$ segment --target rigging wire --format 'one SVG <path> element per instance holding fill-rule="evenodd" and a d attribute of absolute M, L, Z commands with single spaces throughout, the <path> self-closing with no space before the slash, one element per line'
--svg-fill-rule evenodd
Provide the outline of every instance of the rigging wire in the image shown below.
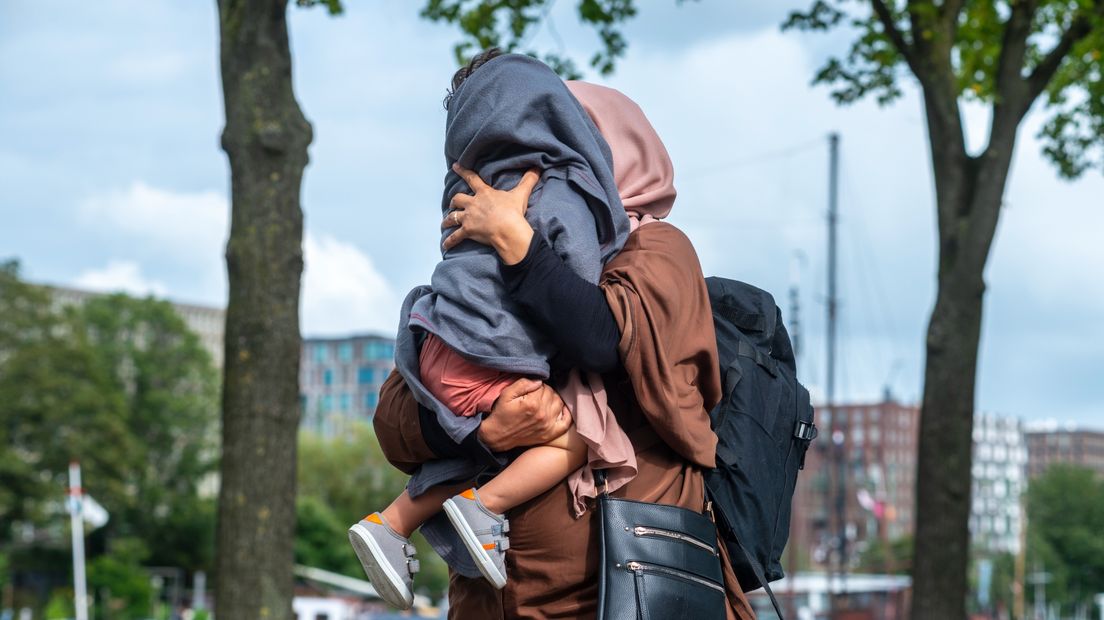
<path fill-rule="evenodd" d="M 767 151 L 745 157 L 728 162 L 691 170 L 681 175 L 682 180 L 699 178 L 722 172 L 729 171 L 733 169 L 761 164 L 788 157 L 810 150 L 814 147 L 822 146 L 824 138 L 819 136 L 814 139 L 795 144 L 785 148 Z"/>

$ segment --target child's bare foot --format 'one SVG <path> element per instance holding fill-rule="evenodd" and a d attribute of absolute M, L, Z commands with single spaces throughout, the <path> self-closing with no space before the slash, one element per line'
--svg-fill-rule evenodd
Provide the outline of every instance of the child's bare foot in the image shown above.
<path fill-rule="evenodd" d="M 504 514 L 508 507 L 507 500 L 495 492 L 494 485 L 488 485 L 478 489 L 479 502 L 486 508 L 492 512 L 498 514 Z"/>
<path fill-rule="evenodd" d="M 405 538 L 409 538 L 412 534 L 419 526 L 419 524 L 411 523 L 404 517 L 404 511 L 396 508 L 395 504 L 391 504 L 380 513 L 386 522 L 394 532 Z"/>

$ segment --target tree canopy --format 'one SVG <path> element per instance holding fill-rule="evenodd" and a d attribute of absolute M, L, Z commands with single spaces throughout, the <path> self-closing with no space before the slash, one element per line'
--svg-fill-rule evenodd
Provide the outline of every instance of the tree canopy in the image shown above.
<path fill-rule="evenodd" d="M 139 579 L 149 587 L 139 564 L 210 570 L 213 557 L 214 501 L 200 486 L 211 480 L 217 461 L 217 375 L 209 355 L 170 304 L 164 301 L 115 295 L 92 298 L 77 306 L 59 307 L 48 289 L 22 281 L 14 262 L 0 268 L 0 554 L 8 557 L 7 573 L 34 572 L 47 575 L 67 575 L 68 521 L 63 512 L 68 464 L 74 458 L 81 463 L 85 490 L 111 514 L 107 525 L 90 533 L 88 544 L 90 583 L 138 610 L 149 605 L 148 591 L 134 590 Z"/>
<path fill-rule="evenodd" d="M 583 74 L 572 58 L 562 52 L 539 52 L 531 45 L 531 39 L 547 20 L 549 13 L 555 4 L 554 0 L 428 0 L 420 14 L 428 20 L 453 24 L 460 28 L 464 38 L 454 46 L 456 61 L 462 65 L 474 54 L 486 48 L 498 47 L 508 52 L 524 53 L 541 59 L 566 79 L 579 79 Z M 600 47 L 590 58 L 590 66 L 603 75 L 612 74 L 617 59 L 623 56 L 628 44 L 621 31 L 621 26 L 636 15 L 637 10 L 635 0 L 579 0 L 577 8 L 579 18 L 583 24 L 594 29 L 600 40 Z"/>
<path fill-rule="evenodd" d="M 807 11 L 792 13 L 783 28 L 813 31 L 849 28 L 856 34 L 846 54 L 830 57 L 818 71 L 813 82 L 831 86 L 833 99 L 844 105 L 871 96 L 884 106 L 902 96 L 902 82 L 910 72 L 921 85 L 948 98 L 990 104 L 999 112 L 993 120 L 1008 127 L 993 126 L 992 132 L 1013 130 L 1037 98 L 1044 96 L 1047 120 L 1041 132 L 1045 153 L 1063 177 L 1074 178 L 1093 166 L 1104 166 L 1104 3 L 1091 0 L 928 0 L 853 2 L 842 0 L 816 0 Z"/>
<path fill-rule="evenodd" d="M 371 512 L 383 509 L 404 490 L 407 478 L 387 462 L 371 429 L 365 425 L 356 425 L 348 437 L 324 439 L 310 433 L 301 433 L 299 445 L 297 516 L 296 562 L 347 574 L 357 578 L 364 578 L 364 574 L 347 541 L 347 528 Z M 414 538 L 422 568 L 416 581 L 416 588 L 433 596 L 441 596 L 448 584 L 447 567 L 418 533 Z"/>
<path fill-rule="evenodd" d="M 1104 538 L 1100 534 L 1104 529 L 1104 482 L 1090 470 L 1071 466 L 1052 466 L 1041 476 L 1032 480 L 1027 492 L 1028 533 L 1028 572 L 1043 571 L 1050 573 L 1052 581 L 1047 584 L 1047 600 L 1059 602 L 1064 605 L 1091 604 L 1093 595 L 1104 589 Z M 1027 591 L 1033 597 L 1033 588 Z"/>

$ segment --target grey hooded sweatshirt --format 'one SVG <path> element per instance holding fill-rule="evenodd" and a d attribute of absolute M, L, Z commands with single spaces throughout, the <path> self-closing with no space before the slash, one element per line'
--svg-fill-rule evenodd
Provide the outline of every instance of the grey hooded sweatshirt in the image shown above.
<path fill-rule="evenodd" d="M 530 57 L 510 54 L 490 60 L 464 81 L 451 100 L 447 117 L 445 147 L 446 173 L 441 208 L 444 217 L 454 194 L 472 191 L 450 168 L 455 161 L 479 174 L 484 181 L 498 189 L 513 189 L 527 169 L 540 168 L 541 178 L 530 197 L 526 219 L 575 273 L 597 284 L 603 265 L 618 253 L 628 237 L 629 224 L 614 181 L 610 148 L 591 119 L 562 81 L 548 66 Z M 547 379 L 555 347 L 524 317 L 522 310 L 511 300 L 499 272 L 499 260 L 493 248 L 467 240 L 445 253 L 432 274 L 431 285 L 414 288 L 403 302 L 396 345 L 396 366 L 418 402 L 430 412 L 463 454 L 472 443 L 482 416 L 458 417 L 434 397 L 420 379 L 419 347 L 426 331 L 434 334 L 465 358 L 478 365 Z M 427 462 L 411 477 L 407 492 L 416 497 L 433 485 L 473 478 L 487 466 L 472 457 Z M 421 531 L 450 566 L 471 578 L 480 574 L 445 518 L 439 515 L 422 526 Z"/>

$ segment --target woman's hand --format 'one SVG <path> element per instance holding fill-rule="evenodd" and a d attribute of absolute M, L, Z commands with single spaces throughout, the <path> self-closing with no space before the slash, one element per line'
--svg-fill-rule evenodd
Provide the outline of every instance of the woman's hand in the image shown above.
<path fill-rule="evenodd" d="M 559 395 L 549 385 L 536 380 L 523 378 L 506 387 L 496 401 L 490 414 L 482 420 L 479 431 L 479 439 L 491 450 L 497 452 L 507 451 L 514 448 L 545 444 L 564 434 L 572 424 L 572 419 Z"/>
<path fill-rule="evenodd" d="M 450 204 L 450 211 L 441 224 L 442 229 L 457 228 L 443 241 L 444 250 L 449 250 L 467 238 L 494 248 L 503 262 L 507 264 L 515 264 L 523 259 L 527 253 L 534 232 L 524 217 L 530 194 L 540 178 L 539 170 L 528 170 L 517 185 L 510 191 L 498 190 L 486 184 L 477 174 L 454 163 L 453 170 L 467 182 L 475 195 L 459 193 L 454 196 Z"/>

